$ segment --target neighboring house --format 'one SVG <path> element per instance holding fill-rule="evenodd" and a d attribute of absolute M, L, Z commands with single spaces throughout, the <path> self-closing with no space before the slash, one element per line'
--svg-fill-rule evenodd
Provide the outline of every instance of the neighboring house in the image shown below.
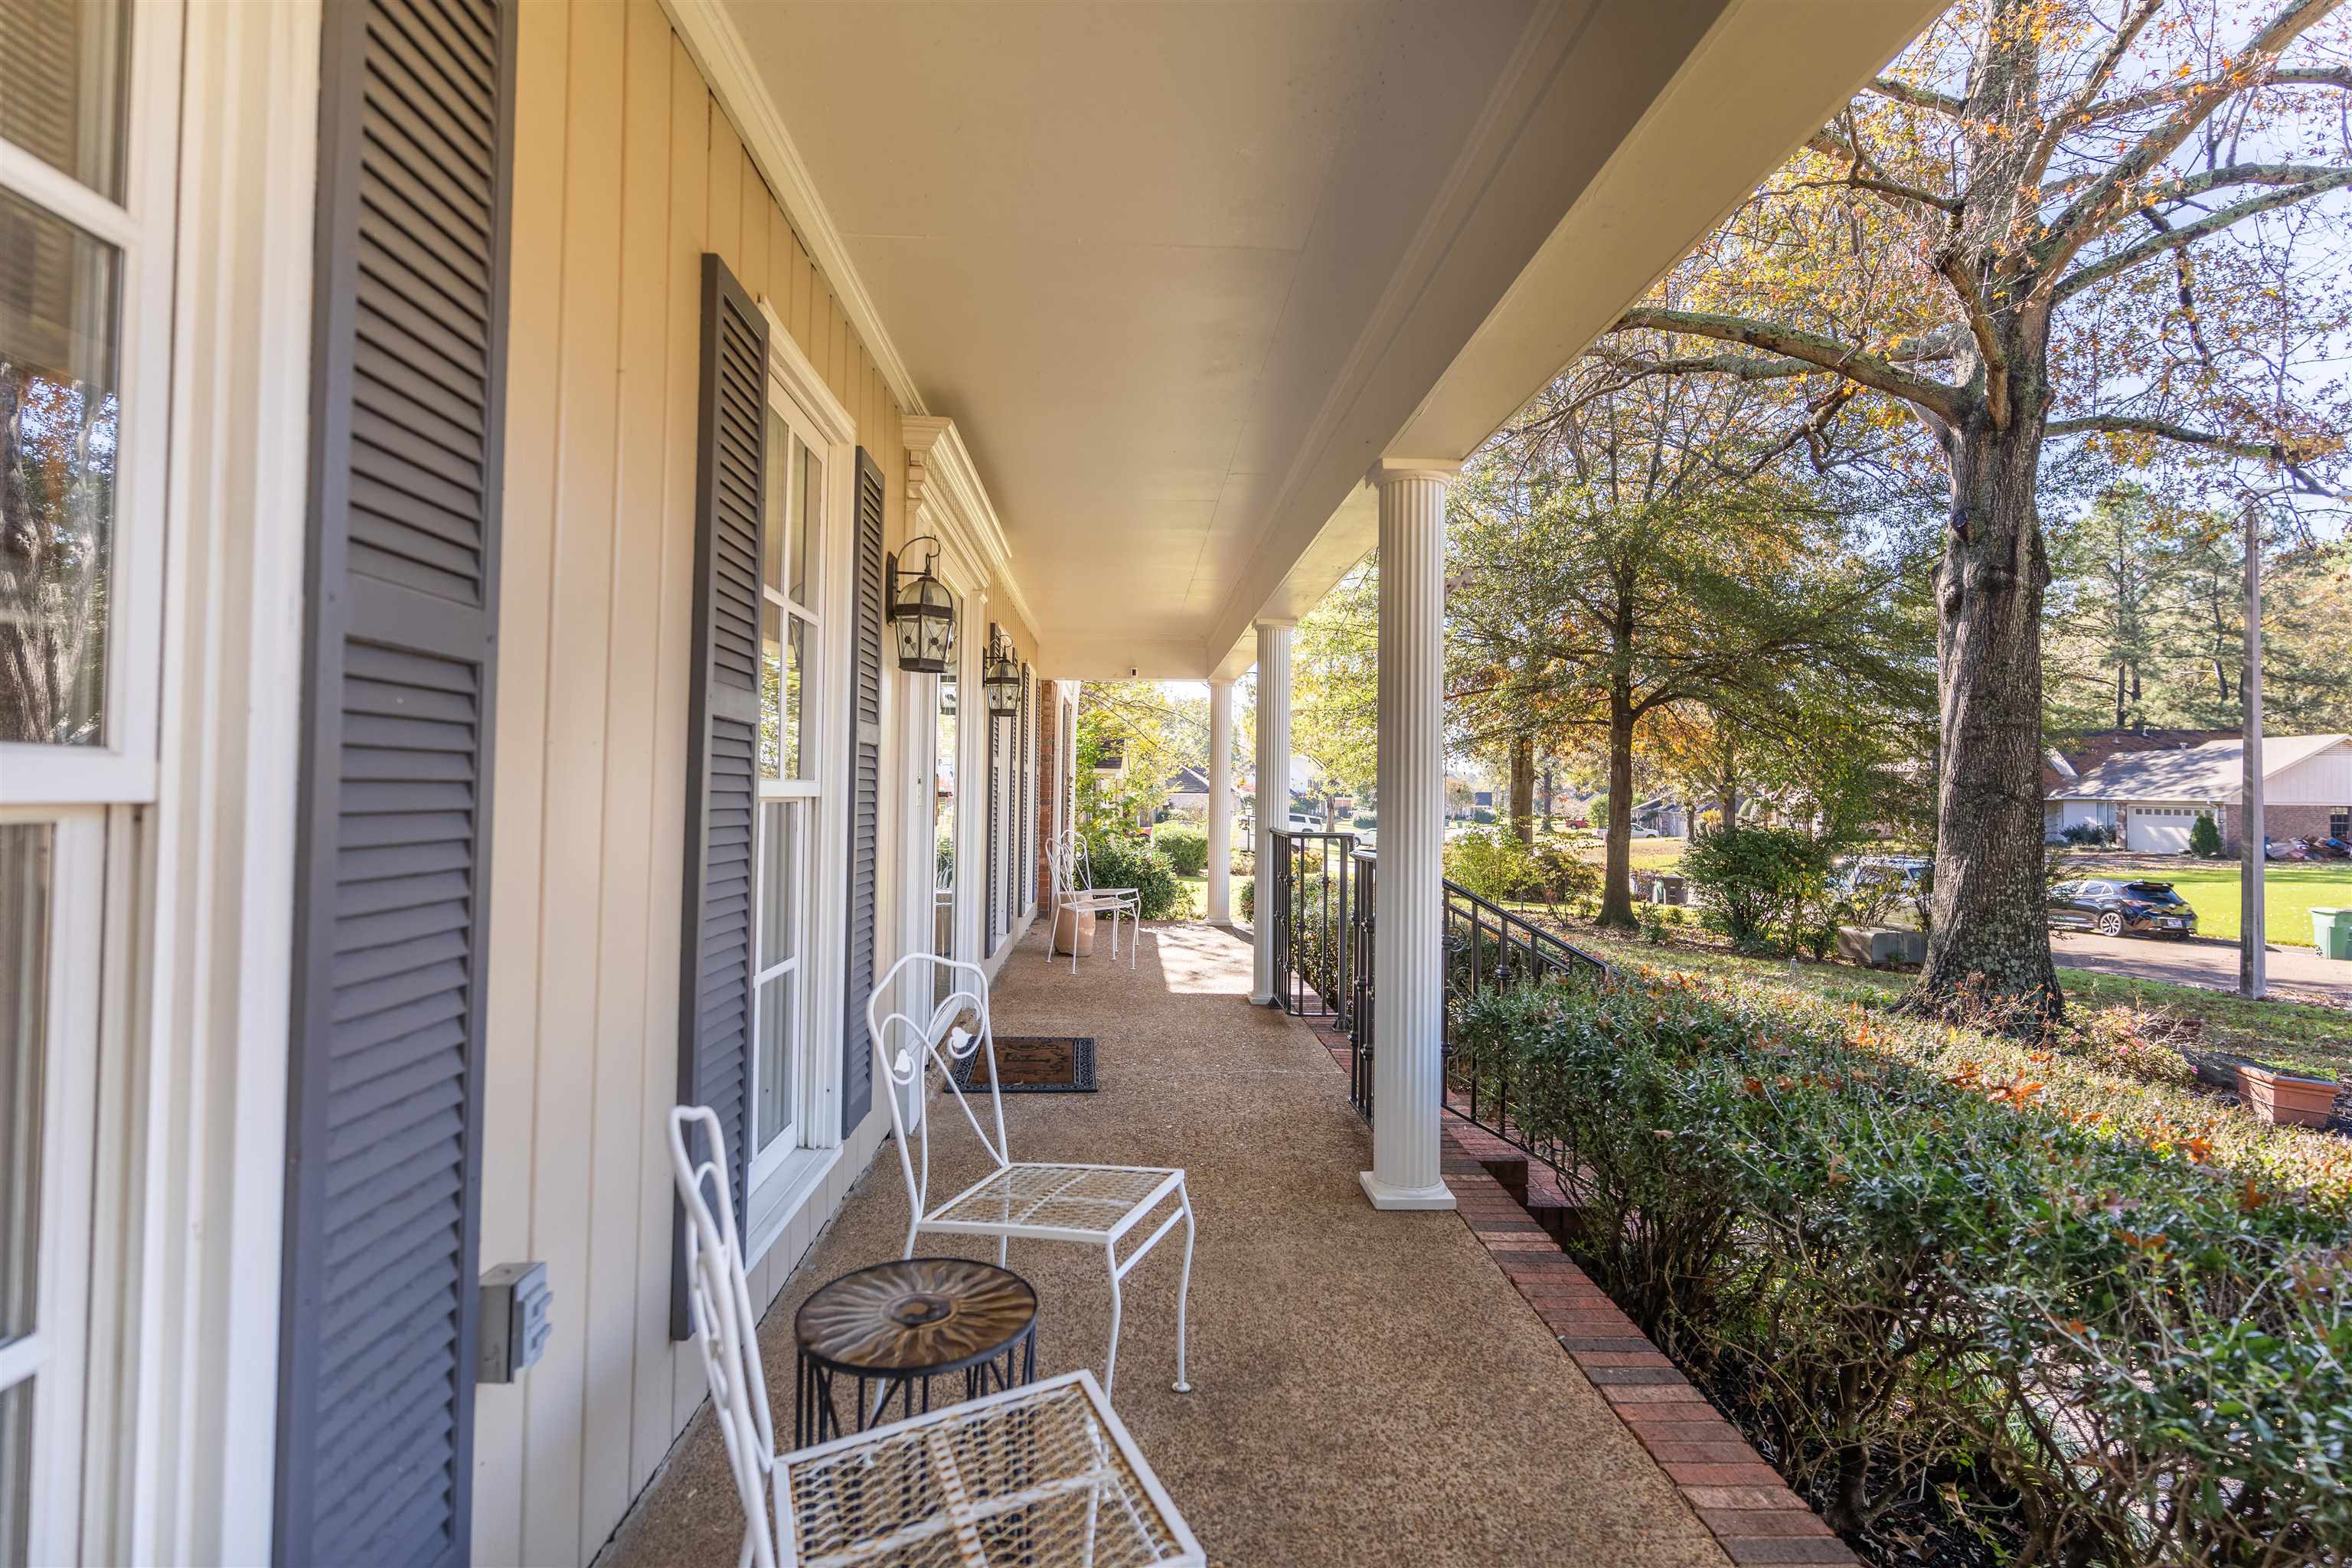
<path fill-rule="evenodd" d="M 2042 784 L 2045 797 L 2056 794 L 2082 773 L 2098 766 L 2116 755 L 2142 752 L 2183 750 L 2210 742 L 2238 738 L 2237 729 L 2142 729 L 2094 730 L 2074 737 L 2063 746 L 2045 749 Z"/>
<path fill-rule="evenodd" d="M 1632 809 L 1631 819 L 1633 824 L 1652 828 L 1664 837 L 1687 837 L 1690 815 L 1687 805 L 1674 795 L 1661 795 L 1639 803 Z"/>
<path fill-rule="evenodd" d="M 1171 811 L 1178 813 L 1205 814 L 1210 800 L 1211 787 L 1205 768 L 1187 765 L 1179 769 L 1170 779 L 1166 805 Z"/>
<path fill-rule="evenodd" d="M 2096 824 L 2116 829 L 2119 847 L 2139 853 L 2186 853 L 2196 816 L 2212 814 L 2228 850 L 2234 853 L 2242 847 L 2243 751 L 2241 741 L 2232 739 L 2152 750 L 2122 750 L 2049 793 L 2044 823 L 2053 836 L 2077 824 Z M 2273 840 L 2352 834 L 2352 736 L 2266 737 L 2263 749 L 2265 837 Z"/>
<path fill-rule="evenodd" d="M 883 1144 L 890 1121 L 866 1018 L 877 974 L 908 952 L 1001 966 L 1034 916 L 1043 844 L 1071 820 L 1077 682 L 1204 679 L 1228 729 L 1235 679 L 1258 668 L 1259 770 L 1286 783 L 1294 624 L 1381 540 L 1382 929 L 1440 929 L 1443 518 L 1457 466 L 1939 11 L 1940 0 L 1220 6 L 828 5 L 791 0 L 0 2 L 0 406 L 14 411 L 6 557 L 40 552 L 38 593 L 0 559 L 0 1035 L 1 1563 L 588 1563 L 707 1398 L 688 1319 L 667 1132 L 679 1101 L 715 1110 L 755 1309 L 770 1306 Z M 1381 1208 L 1451 1205 L 1437 1163 L 1441 1043 L 1433 1029 L 1382 1026 L 1383 1100 L 1360 1190 Z M 483 1275 L 506 1264 L 542 1268 L 553 1326 L 534 1365 L 483 1368 Z M 1382 971 L 1396 1018 L 1442 1018 L 1438 964 Z M 927 588 L 954 617 L 954 654 L 927 658 L 914 605 Z M 1245 1205 L 1202 1214 L 1205 1254 L 1250 1223 Z M 1273 995 L 1271 923 L 1259 926 L 1257 994 Z"/>

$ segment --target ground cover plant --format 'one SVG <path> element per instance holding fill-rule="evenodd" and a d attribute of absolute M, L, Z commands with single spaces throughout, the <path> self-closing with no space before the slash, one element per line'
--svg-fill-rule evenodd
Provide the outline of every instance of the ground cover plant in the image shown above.
<path fill-rule="evenodd" d="M 2112 1113 L 2030 1076 L 2043 1065 L 1998 1036 L 1887 1017 L 1853 1004 L 1661 974 L 1484 995 L 1466 1003 L 1457 1029 L 1456 1072 L 1510 1075 L 1521 1130 L 1557 1147 L 1581 1217 L 1577 1248 L 1610 1292 L 1718 1399 L 1841 1533 L 1886 1560 L 2036 1563 L 2277 1565 L 2342 1562 L 2352 1542 L 2352 1319 L 2344 1293 L 2352 1248 L 2352 1170 L 2296 1194 L 2250 1134 L 2227 1148 Z"/>

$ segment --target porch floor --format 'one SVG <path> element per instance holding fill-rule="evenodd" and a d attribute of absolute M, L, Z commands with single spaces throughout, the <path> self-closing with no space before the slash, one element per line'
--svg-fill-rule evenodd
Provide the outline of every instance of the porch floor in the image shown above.
<path fill-rule="evenodd" d="M 1007 1128 L 1014 1158 L 1186 1166 L 1199 1228 L 1192 1295 L 1191 1396 L 1171 1391 L 1180 1233 L 1129 1274 L 1116 1405 L 1214 1563 L 1238 1565 L 1604 1563 L 1611 1568 L 1727 1563 L 1707 1531 L 1456 1214 L 1378 1214 L 1362 1199 L 1357 1173 L 1370 1163 L 1370 1133 L 1347 1102 L 1345 1077 L 1311 1031 L 1276 1011 L 1247 1005 L 1250 952 L 1246 934 L 1191 922 L 1147 928 L 1135 970 L 1100 948 L 1078 971 L 1044 962 L 1042 921 L 1007 963 L 993 995 L 999 1034 L 1091 1034 L 1097 1041 L 1097 1094 L 1006 1096 Z M 604 1555 L 616 1568 L 731 1563 L 742 1525 L 717 1430 L 706 1408 Z M 885 1147 L 783 1291 L 761 1328 L 772 1405 L 789 1440 L 794 1310 L 816 1283 L 898 1253 L 908 1212 L 895 1150 Z M 1016 1242 L 1009 1263 L 1040 1290 L 1039 1375 L 1086 1365 L 1100 1373 L 1109 1318 L 1101 1257 L 1084 1247 Z M 982 1173 L 986 1159 L 957 1118 L 943 1117 L 933 1192 L 952 1193 Z M 989 1243 L 933 1236 L 919 1251 L 993 1258 Z"/>

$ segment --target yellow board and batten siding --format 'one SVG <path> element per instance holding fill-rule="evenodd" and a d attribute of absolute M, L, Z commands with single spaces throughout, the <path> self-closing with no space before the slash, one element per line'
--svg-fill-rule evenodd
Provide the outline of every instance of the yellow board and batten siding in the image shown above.
<path fill-rule="evenodd" d="M 520 23 L 499 672 L 498 688 L 480 1262 L 543 1259 L 555 1294 L 555 1331 L 541 1363 L 514 1384 L 479 1390 L 475 1448 L 474 1559 L 484 1563 L 586 1563 L 602 1545 L 706 1396 L 692 1350 L 668 1339 L 673 1210 L 665 1129 L 675 1094 L 699 344 L 699 257 L 715 249 L 753 295 L 766 300 L 847 409 L 887 479 L 887 532 L 894 549 L 905 534 L 900 407 L 656 0 L 579 5 L 526 0 Z M 770 1300 L 866 1165 L 887 1124 L 879 1096 L 832 1174 L 756 1268 L 755 1294 Z M 880 958 L 891 957 L 898 802 L 883 801 Z M 809 1049 L 837 1046 L 837 1023 L 813 1020 Z M 885 779 L 911 776 L 886 754 Z M 819 700 L 847 701 L 840 681 Z"/>

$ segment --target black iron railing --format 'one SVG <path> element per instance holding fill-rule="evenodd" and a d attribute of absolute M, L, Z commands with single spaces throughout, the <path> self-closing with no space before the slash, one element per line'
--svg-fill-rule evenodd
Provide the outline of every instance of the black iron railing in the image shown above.
<path fill-rule="evenodd" d="M 1357 842 L 1354 834 L 1276 831 L 1272 834 L 1275 866 L 1259 869 L 1257 887 L 1266 904 L 1274 937 L 1274 971 L 1286 1010 L 1297 1016 L 1342 1018 L 1349 988 L 1352 866 Z"/>
<path fill-rule="evenodd" d="M 1351 835 L 1276 832 L 1276 865 L 1259 880 L 1274 926 L 1276 972 L 1286 1008 L 1297 1016 L 1332 1018 L 1349 1038 L 1351 1100 L 1369 1121 L 1374 1112 L 1372 1071 L 1376 1019 L 1377 856 Z M 1530 921 L 1450 881 L 1444 881 L 1441 936 L 1444 951 L 1444 1073 L 1447 1109 L 1540 1158 L 1557 1163 L 1558 1151 L 1536 1146 L 1518 1126 L 1512 1111 L 1520 1096 L 1509 1059 L 1457 1046 L 1457 1023 L 1464 1005 L 1478 993 L 1531 982 L 1588 984 L 1614 973 L 1609 964 Z"/>

